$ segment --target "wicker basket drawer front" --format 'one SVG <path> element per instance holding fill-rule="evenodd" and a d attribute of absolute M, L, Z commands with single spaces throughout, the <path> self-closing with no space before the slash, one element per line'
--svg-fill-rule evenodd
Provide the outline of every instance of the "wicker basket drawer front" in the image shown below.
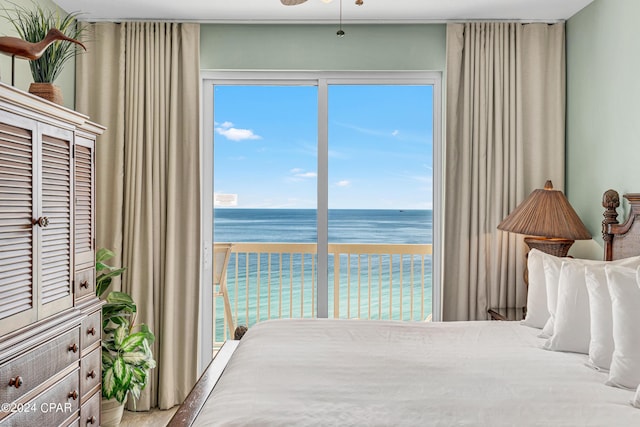
<path fill-rule="evenodd" d="M 80 413 L 80 427 L 96 426 L 96 427 L 100 425 L 100 413 L 101 393 L 96 393 L 86 402 L 82 405 Z"/>
<path fill-rule="evenodd" d="M 0 422 L 1 427 L 10 426 L 29 426 L 33 425 L 46 426 L 57 426 L 69 419 L 69 417 L 78 412 L 80 400 L 78 387 L 79 379 L 79 371 L 75 370 L 46 391 L 24 405 L 22 411 L 18 411 L 14 413 Z M 33 423 L 37 419 L 37 424 Z"/>
<path fill-rule="evenodd" d="M 95 295 L 95 290 L 94 269 L 92 268 L 87 269 L 76 272 L 75 277 L 75 293 L 76 299 L 84 297 L 88 295 Z"/>
<path fill-rule="evenodd" d="M 101 311 L 96 311 L 96 312 L 87 317 L 82 321 L 81 332 L 81 349 L 84 350 L 92 344 L 100 340 L 101 336 L 102 327 L 101 320 Z"/>
<path fill-rule="evenodd" d="M 80 377 L 81 394 L 83 397 L 101 382 L 101 348 L 97 348 L 88 355 L 81 359 L 81 379 Z"/>
<path fill-rule="evenodd" d="M 34 389 L 74 362 L 79 361 L 80 351 L 79 329 L 75 328 L 9 361 L 0 367 L 0 384 L 7 385 L 0 388 L 0 403 L 6 403 L 12 402 Z"/>

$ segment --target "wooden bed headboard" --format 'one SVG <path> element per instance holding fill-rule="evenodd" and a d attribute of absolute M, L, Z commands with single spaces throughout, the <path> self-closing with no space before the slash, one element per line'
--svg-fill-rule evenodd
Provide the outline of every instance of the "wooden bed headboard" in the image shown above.
<path fill-rule="evenodd" d="M 630 204 L 630 211 L 629 215 L 624 223 L 620 224 L 617 218 L 618 216 L 617 209 L 620 205 L 620 198 L 618 193 L 614 190 L 608 190 L 604 193 L 602 204 L 605 209 L 602 225 L 602 232 L 604 243 L 604 260 L 609 261 L 634 256 L 640 255 L 640 220 L 636 220 L 640 214 L 640 193 L 626 194 L 623 197 L 628 200 Z"/>

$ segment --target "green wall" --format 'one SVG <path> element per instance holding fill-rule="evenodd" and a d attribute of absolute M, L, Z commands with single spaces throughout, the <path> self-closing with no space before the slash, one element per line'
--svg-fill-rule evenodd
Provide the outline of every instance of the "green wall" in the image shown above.
<path fill-rule="evenodd" d="M 596 239 L 592 242 L 579 245 L 581 251 L 575 254 L 598 258 L 602 256 L 601 222 L 603 209 L 600 204 L 602 193 L 611 187 L 621 193 L 640 192 L 640 36 L 637 28 L 637 20 L 640 15 L 640 0 L 596 0 L 567 22 L 567 152 L 566 190 L 570 201 Z"/>
<path fill-rule="evenodd" d="M 346 35 L 342 38 L 336 37 L 337 25 L 236 25 L 202 24 L 201 29 L 201 68 L 221 70 L 417 70 L 444 71 L 445 61 L 446 29 L 445 24 L 413 25 L 344 25 Z"/>
<path fill-rule="evenodd" d="M 64 100 L 64 105 L 69 108 L 74 108 L 75 92 L 75 59 L 72 58 L 67 64 L 55 84 L 62 88 Z M 29 68 L 28 61 L 21 59 L 16 59 L 16 67 L 15 86 L 26 91 L 33 81 Z M 0 55 L 0 82 L 11 85 L 11 57 L 4 55 Z M 0 35 L 5 36 L 17 36 L 13 26 L 6 18 L 0 16 Z M 32 0 L 44 8 L 55 10 L 56 6 L 49 0 Z M 10 4 L 2 4 L 2 7 L 12 8 Z M 28 5 L 19 0 L 15 4 Z M 62 10 L 61 14 L 66 14 Z"/>

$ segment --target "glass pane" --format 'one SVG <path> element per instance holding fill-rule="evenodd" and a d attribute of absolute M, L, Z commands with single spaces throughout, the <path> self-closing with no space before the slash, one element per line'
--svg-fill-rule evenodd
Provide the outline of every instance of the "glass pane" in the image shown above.
<path fill-rule="evenodd" d="M 345 318 L 423 320 L 431 314 L 431 284 L 433 124 L 433 86 L 365 85 L 331 85 L 328 93 L 329 144 L 329 286 L 330 316 Z"/>
<path fill-rule="evenodd" d="M 272 318 L 315 317 L 316 252 L 317 138 L 317 90 L 315 86 L 231 86 L 217 85 L 214 90 L 214 293 L 215 341 L 219 343 L 232 333 L 228 324 L 253 326 L 256 322 Z M 216 283 L 216 275 L 227 280 Z M 221 274 L 226 264 L 226 273 Z"/>

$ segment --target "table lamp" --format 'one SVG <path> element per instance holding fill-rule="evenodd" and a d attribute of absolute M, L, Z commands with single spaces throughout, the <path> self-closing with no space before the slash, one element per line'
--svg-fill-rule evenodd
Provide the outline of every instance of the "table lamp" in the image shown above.
<path fill-rule="evenodd" d="M 552 183 L 549 179 L 545 184 L 544 189 L 536 189 L 511 213 L 498 225 L 498 229 L 509 232 L 527 235 L 524 240 L 530 249 L 535 248 L 548 254 L 560 257 L 567 256 L 569 249 L 575 240 L 591 240 L 591 235 L 561 191 L 553 189 Z"/>

